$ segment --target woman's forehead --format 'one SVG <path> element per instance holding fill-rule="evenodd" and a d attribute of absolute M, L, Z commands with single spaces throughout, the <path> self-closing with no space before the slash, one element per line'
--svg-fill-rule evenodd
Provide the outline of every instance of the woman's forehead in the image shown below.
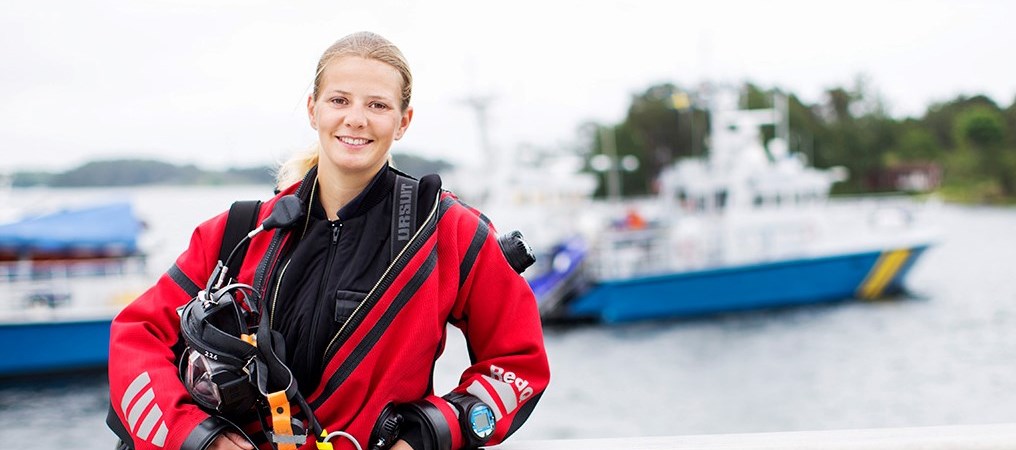
<path fill-rule="evenodd" d="M 340 56 L 332 60 L 323 68 L 322 83 L 330 85 L 361 85 L 368 84 L 393 87 L 397 91 L 401 91 L 402 85 L 402 77 L 396 68 L 382 61 L 355 56 Z"/>

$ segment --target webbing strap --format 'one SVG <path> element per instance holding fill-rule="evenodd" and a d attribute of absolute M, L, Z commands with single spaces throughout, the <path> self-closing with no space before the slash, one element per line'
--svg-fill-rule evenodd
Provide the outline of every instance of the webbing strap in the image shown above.
<path fill-rule="evenodd" d="M 393 194 L 393 206 L 390 244 L 391 258 L 392 262 L 409 242 L 416 227 L 417 217 L 417 201 L 419 184 L 417 180 L 397 174 Z"/>
<path fill-rule="evenodd" d="M 233 249 L 256 225 L 261 202 L 257 200 L 250 200 L 246 201 L 235 201 L 230 208 L 219 252 L 219 260 L 224 262 Z M 232 263 L 226 275 L 226 279 L 236 279 L 243 261 L 249 242 L 245 242 L 237 251 L 236 261 Z"/>
<path fill-rule="evenodd" d="M 270 392 L 267 396 L 271 410 L 272 424 L 272 438 L 274 442 L 279 450 L 296 450 L 298 442 L 294 435 L 292 425 L 292 418 L 290 410 L 290 405 L 285 391 Z M 306 435 L 302 439 L 306 441 Z"/>

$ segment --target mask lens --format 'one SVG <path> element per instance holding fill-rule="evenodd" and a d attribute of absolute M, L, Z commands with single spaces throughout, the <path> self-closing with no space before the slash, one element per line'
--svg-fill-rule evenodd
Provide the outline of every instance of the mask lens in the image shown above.
<path fill-rule="evenodd" d="M 205 407 L 213 409 L 217 409 L 221 403 L 221 398 L 218 387 L 212 380 L 213 370 L 218 365 L 199 353 L 192 350 L 189 354 L 185 380 L 186 380 L 186 388 L 196 402 Z"/>

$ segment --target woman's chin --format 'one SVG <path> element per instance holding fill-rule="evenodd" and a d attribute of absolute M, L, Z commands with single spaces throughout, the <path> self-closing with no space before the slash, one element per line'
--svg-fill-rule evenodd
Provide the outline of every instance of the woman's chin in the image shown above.
<path fill-rule="evenodd" d="M 361 157 L 363 155 L 343 155 L 342 157 L 331 159 L 331 164 L 339 173 L 352 173 L 375 172 L 383 166 L 385 159 L 378 160 Z"/>

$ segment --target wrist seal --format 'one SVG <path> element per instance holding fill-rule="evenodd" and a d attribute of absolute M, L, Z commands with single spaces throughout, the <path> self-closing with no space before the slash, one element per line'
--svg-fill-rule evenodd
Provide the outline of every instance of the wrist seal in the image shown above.
<path fill-rule="evenodd" d="M 203 421 L 198 424 L 189 434 L 181 446 L 181 450 L 205 450 L 211 443 L 216 438 L 225 431 L 234 429 L 229 423 L 217 416 L 211 415 Z"/>
<path fill-rule="evenodd" d="M 372 430 L 369 442 L 369 450 L 387 450 L 394 444 L 399 437 L 402 428 L 403 416 L 397 412 L 393 404 L 389 403 L 383 409 L 377 420 Z"/>
<path fill-rule="evenodd" d="M 403 426 L 407 428 L 417 427 L 422 435 L 422 448 L 414 448 L 414 450 L 450 450 L 452 440 L 451 431 L 443 413 L 433 404 L 425 400 L 397 405 L 396 410 L 403 418 Z"/>

